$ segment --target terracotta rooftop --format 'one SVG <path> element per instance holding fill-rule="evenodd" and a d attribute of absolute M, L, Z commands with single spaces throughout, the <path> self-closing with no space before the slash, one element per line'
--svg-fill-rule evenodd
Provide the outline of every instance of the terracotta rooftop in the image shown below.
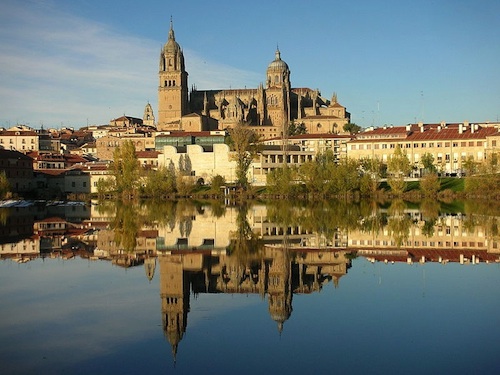
<path fill-rule="evenodd" d="M 159 154 L 161 154 L 161 152 L 157 151 L 136 151 L 136 154 L 138 158 L 152 158 L 156 159 Z"/>

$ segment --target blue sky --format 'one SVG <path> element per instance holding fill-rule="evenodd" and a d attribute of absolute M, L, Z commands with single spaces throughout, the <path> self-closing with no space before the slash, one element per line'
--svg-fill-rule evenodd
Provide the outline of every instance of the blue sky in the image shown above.
<path fill-rule="evenodd" d="M 323 96 L 329 98 L 336 92 L 340 101 L 352 115 L 352 121 L 362 126 L 399 125 L 422 120 L 426 122 L 497 121 L 500 115 L 500 2 L 496 0 L 346 1 L 232 1 L 88 0 L 2 0 L 0 8 L 0 128 L 22 123 L 36 128 L 70 126 L 78 128 L 87 124 L 103 124 L 124 114 L 141 118 L 148 101 L 157 111 L 157 80 L 159 51 L 167 38 L 171 15 L 177 39 L 184 51 L 190 84 L 200 89 L 255 87 L 265 80 L 266 67 L 273 60 L 277 44 L 291 71 L 292 86 L 319 89 Z"/>

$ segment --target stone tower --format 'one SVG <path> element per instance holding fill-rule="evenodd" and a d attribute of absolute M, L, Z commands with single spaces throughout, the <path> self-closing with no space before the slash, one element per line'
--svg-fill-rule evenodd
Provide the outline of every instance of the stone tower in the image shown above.
<path fill-rule="evenodd" d="M 187 315 L 189 311 L 189 284 L 184 274 L 181 255 L 163 255 L 159 257 L 160 273 L 160 291 L 162 310 L 162 320 L 164 333 L 171 346 L 173 358 L 175 362 L 179 343 L 182 339 L 186 329 L 187 323 Z"/>
<path fill-rule="evenodd" d="M 154 114 L 153 109 L 150 103 L 147 103 L 147 104 L 144 111 L 143 119 L 143 123 L 144 125 L 153 126 L 155 125 L 155 118 Z"/>
<path fill-rule="evenodd" d="M 167 128 L 175 129 L 179 128 L 180 120 L 182 116 L 188 113 L 188 74 L 185 69 L 185 64 L 182 49 L 175 39 L 172 20 L 171 19 L 168 40 L 162 49 L 160 54 L 159 67 L 158 107 L 158 129 L 169 129 Z"/>
<path fill-rule="evenodd" d="M 286 127 L 290 119 L 290 93 L 291 89 L 290 78 L 290 70 L 287 64 L 281 58 L 279 49 L 277 49 L 275 53 L 275 60 L 270 63 L 267 69 L 266 78 L 266 91 L 267 113 L 266 115 L 268 124 L 277 127 Z"/>

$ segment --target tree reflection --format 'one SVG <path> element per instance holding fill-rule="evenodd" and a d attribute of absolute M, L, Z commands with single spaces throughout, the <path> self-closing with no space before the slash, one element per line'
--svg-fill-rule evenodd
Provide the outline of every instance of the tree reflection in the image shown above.
<path fill-rule="evenodd" d="M 244 266 L 249 266 L 252 260 L 258 259 L 258 257 L 262 248 L 262 242 L 257 234 L 253 232 L 247 218 L 249 209 L 249 204 L 245 202 L 237 208 L 236 229 L 231 235 L 231 242 L 228 249 L 230 254 L 236 256 L 240 264 Z"/>
<path fill-rule="evenodd" d="M 400 248 L 403 243 L 408 240 L 410 229 L 412 222 L 411 218 L 404 212 L 405 208 L 405 202 L 401 199 L 396 199 L 392 201 L 390 206 L 388 210 L 389 217 L 387 226 L 392 238 L 395 242 L 397 248 Z"/>
<path fill-rule="evenodd" d="M 361 215 L 362 217 L 360 225 L 360 230 L 366 233 L 370 233 L 374 235 L 378 235 L 383 228 L 383 227 L 387 225 L 387 215 L 384 213 L 382 213 L 377 202 L 372 200 L 373 201 L 361 201 L 360 206 Z"/>
<path fill-rule="evenodd" d="M 424 221 L 422 228 L 422 234 L 428 237 L 432 237 L 434 234 L 434 230 L 439 214 L 440 205 L 439 202 L 433 199 L 424 199 L 420 205 L 420 209 L 422 217 Z"/>
<path fill-rule="evenodd" d="M 138 233 L 143 224 L 138 205 L 131 202 L 127 202 L 118 200 L 115 207 L 116 207 L 115 216 L 111 223 L 111 227 L 114 232 L 114 242 L 126 252 L 132 252 L 135 250 Z"/>

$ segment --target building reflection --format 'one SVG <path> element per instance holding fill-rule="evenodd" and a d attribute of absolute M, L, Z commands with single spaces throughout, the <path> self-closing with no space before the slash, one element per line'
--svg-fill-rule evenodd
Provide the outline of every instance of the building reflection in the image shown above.
<path fill-rule="evenodd" d="M 371 262 L 402 262 L 407 264 L 431 262 L 470 264 L 500 262 L 500 215 L 485 208 L 465 205 L 463 212 L 444 209 L 435 202 L 422 204 L 420 208 L 409 208 L 401 201 L 389 205 L 367 204 L 349 205 L 337 203 L 332 206 L 300 207 L 259 205 L 232 207 L 167 202 L 162 205 L 90 205 L 57 203 L 0 209 L 0 258 L 24 262 L 40 257 L 71 259 L 76 256 L 95 261 L 107 261 L 118 267 L 142 266 L 149 282 L 159 281 L 163 332 L 171 347 L 174 360 L 187 328 L 191 297 L 203 293 L 256 294 L 266 300 L 270 318 L 274 320 L 280 335 L 293 311 L 293 295 L 317 293 L 326 285 L 339 286 L 339 280 L 348 272 L 354 258 L 365 258 Z"/>
<path fill-rule="evenodd" d="M 188 253 L 178 250 L 158 253 L 158 260 L 160 271 L 160 292 L 162 303 L 163 328 L 166 336 L 171 345 L 174 358 L 180 341 L 185 333 L 189 308 L 190 293 L 214 293 L 255 294 L 267 299 L 269 315 L 276 322 L 278 331 L 282 331 L 285 323 L 292 315 L 292 294 L 307 294 L 320 291 L 323 286 L 331 281 L 337 287 L 339 280 L 351 266 L 350 253 L 344 250 L 326 249 L 296 249 L 275 245 L 265 245 L 259 257 L 243 265 L 237 255 L 221 251 L 194 250 Z"/>

